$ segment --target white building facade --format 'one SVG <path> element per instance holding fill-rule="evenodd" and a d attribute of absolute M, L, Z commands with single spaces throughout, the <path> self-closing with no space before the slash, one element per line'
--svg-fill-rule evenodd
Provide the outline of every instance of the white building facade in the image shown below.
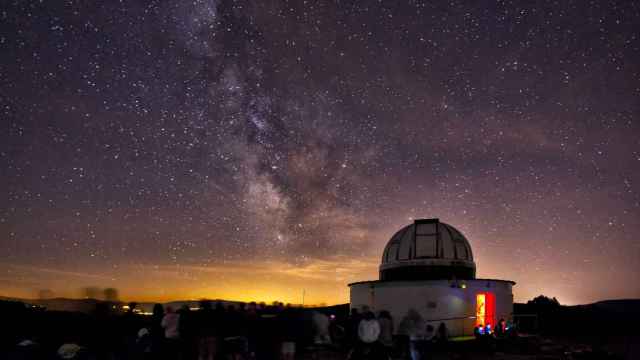
<path fill-rule="evenodd" d="M 475 279 L 476 268 L 471 248 L 468 241 L 457 229 L 436 219 L 420 219 L 398 231 L 390 240 L 384 250 L 380 270 L 380 280 L 359 282 L 350 284 L 350 306 L 361 310 L 369 309 L 375 312 L 386 310 L 390 312 L 394 320 L 395 329 L 399 329 L 399 324 L 413 309 L 418 313 L 426 325 L 431 324 L 435 328 L 444 322 L 450 336 L 471 336 L 475 326 L 489 324 L 493 327 L 500 319 L 511 320 L 513 310 L 513 280 Z"/>

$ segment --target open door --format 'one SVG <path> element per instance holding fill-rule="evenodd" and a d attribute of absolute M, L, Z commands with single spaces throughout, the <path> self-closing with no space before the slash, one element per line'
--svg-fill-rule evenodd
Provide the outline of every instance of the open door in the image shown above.
<path fill-rule="evenodd" d="M 493 329 L 495 326 L 495 297 L 493 293 L 489 292 L 485 292 L 476 294 L 476 326 L 480 325 L 484 327 L 489 323 Z"/>

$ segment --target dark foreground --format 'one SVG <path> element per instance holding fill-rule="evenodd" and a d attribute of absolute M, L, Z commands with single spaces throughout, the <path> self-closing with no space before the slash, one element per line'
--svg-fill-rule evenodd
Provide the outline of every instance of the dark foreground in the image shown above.
<path fill-rule="evenodd" d="M 349 315 L 347 306 L 318 309 L 306 309 L 287 307 L 277 304 L 273 306 L 248 305 L 235 307 L 206 304 L 196 311 L 185 308 L 175 311 L 158 306 L 152 315 L 141 315 L 132 310 L 124 311 L 108 303 L 99 303 L 91 313 L 48 311 L 16 302 L 0 302 L 0 310 L 5 316 L 4 326 L 0 327 L 0 359 L 80 359 L 103 360 L 156 359 L 160 360 L 279 359 L 412 359 L 405 339 L 394 336 L 393 347 L 385 347 L 378 343 L 365 344 L 358 340 L 356 319 Z M 508 338 L 462 339 L 423 343 L 421 359 L 640 359 L 640 335 L 632 330 L 636 327 L 608 328 L 592 322 L 593 328 L 568 331 L 572 336 L 561 335 L 558 327 L 553 331 L 544 335 L 519 335 Z M 174 337 L 166 320 L 167 314 L 179 315 Z M 361 350 L 364 346 L 369 351 L 352 353 L 353 348 Z"/>

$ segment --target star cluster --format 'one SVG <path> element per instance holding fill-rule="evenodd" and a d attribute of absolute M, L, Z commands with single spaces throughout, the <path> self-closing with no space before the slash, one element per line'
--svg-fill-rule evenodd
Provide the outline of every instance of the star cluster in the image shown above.
<path fill-rule="evenodd" d="M 13 1 L 2 4 L 0 33 L 1 165 L 0 185 L 7 192 L 0 209 L 0 283 L 8 296 L 31 296 L 40 288 L 66 296 L 86 285 L 119 287 L 124 297 L 140 299 L 219 297 L 297 302 L 303 288 L 313 302 L 347 302 L 347 282 L 375 278 L 381 250 L 394 231 L 416 218 L 436 217 L 463 230 L 473 246 L 480 276 L 516 280 L 515 299 L 522 301 L 543 293 L 568 304 L 640 295 L 637 283 L 640 223 L 640 32 L 640 6 L 632 1 L 592 2 L 464 1 L 438 2 L 334 1 L 248 1 L 204 0 L 165 2 L 148 0 L 132 2 L 49 2 Z"/>

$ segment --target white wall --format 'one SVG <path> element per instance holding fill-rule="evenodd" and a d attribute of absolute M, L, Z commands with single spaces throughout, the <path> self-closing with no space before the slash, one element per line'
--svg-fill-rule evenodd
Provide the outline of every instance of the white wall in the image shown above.
<path fill-rule="evenodd" d="M 361 309 L 366 306 L 376 313 L 381 310 L 388 310 L 393 317 L 395 329 L 411 308 L 419 312 L 425 321 L 432 320 L 435 329 L 442 322 L 446 323 L 450 336 L 472 335 L 475 322 L 475 310 L 476 294 L 480 292 L 491 292 L 495 295 L 496 305 L 496 321 L 501 318 L 510 319 L 513 311 L 513 304 L 512 285 L 508 282 L 488 280 L 460 280 L 458 284 L 465 284 L 466 288 L 451 287 L 451 281 L 445 280 L 433 280 L 429 281 L 393 281 L 360 283 L 351 285 L 351 307 Z"/>

